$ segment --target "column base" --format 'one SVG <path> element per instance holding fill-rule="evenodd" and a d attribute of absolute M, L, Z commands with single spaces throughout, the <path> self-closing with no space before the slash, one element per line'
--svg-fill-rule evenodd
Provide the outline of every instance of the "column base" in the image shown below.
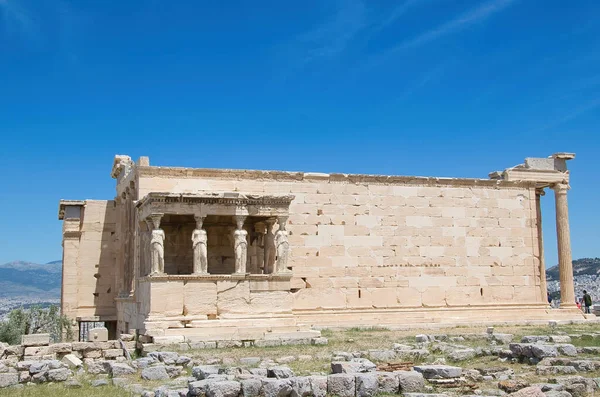
<path fill-rule="evenodd" d="M 559 307 L 559 309 L 577 309 L 579 310 L 578 306 L 574 303 L 568 303 L 570 304 L 565 303 L 561 303 Z"/>

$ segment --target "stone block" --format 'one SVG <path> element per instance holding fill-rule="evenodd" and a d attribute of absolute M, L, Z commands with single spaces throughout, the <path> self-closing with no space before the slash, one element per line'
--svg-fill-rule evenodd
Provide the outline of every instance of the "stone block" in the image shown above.
<path fill-rule="evenodd" d="M 19 384 L 19 374 L 17 373 L 0 373 L 0 388 L 4 388 L 12 386 Z"/>
<path fill-rule="evenodd" d="M 48 350 L 47 350 L 49 354 L 64 354 L 71 353 L 72 351 L 72 344 L 70 343 L 58 343 L 48 346 Z"/>
<path fill-rule="evenodd" d="M 304 376 L 300 377 L 291 378 L 291 383 L 292 391 L 290 397 L 308 397 L 313 395 L 310 381 L 309 377 Z"/>
<path fill-rule="evenodd" d="M 262 380 L 255 378 L 250 378 L 248 379 L 244 379 L 240 380 L 241 390 L 241 397 L 257 397 L 260 395 L 262 387 Z"/>
<path fill-rule="evenodd" d="M 93 342 L 107 342 L 108 340 L 108 329 L 103 327 L 98 327 L 100 328 L 94 328 L 89 330 L 88 333 L 87 338 L 88 336 L 88 341 Z"/>
<path fill-rule="evenodd" d="M 337 396 L 338 397 L 355 397 L 355 375 L 351 374 L 333 374 L 327 376 L 327 386 L 328 394 Z"/>
<path fill-rule="evenodd" d="M 159 366 L 155 366 L 144 368 L 141 373 L 142 379 L 155 381 L 158 380 L 165 380 L 170 378 L 166 370 L 164 364 Z"/>
<path fill-rule="evenodd" d="M 399 391 L 404 394 L 408 393 L 412 393 L 419 392 L 423 391 L 425 387 L 425 383 L 424 376 L 420 372 L 412 371 L 396 371 L 393 373 L 397 376 L 399 384 Z"/>
<path fill-rule="evenodd" d="M 48 381 L 53 382 L 63 382 L 67 380 L 72 374 L 71 370 L 70 370 L 66 368 L 61 368 L 57 369 L 50 369 L 47 374 L 47 377 Z"/>
<path fill-rule="evenodd" d="M 136 373 L 136 370 L 128 365 L 124 363 L 111 363 L 113 362 L 109 363 L 109 371 L 112 377 L 118 377 L 126 375 L 130 375 Z"/>
<path fill-rule="evenodd" d="M 38 346 L 34 347 L 25 347 L 24 350 L 24 356 L 35 357 L 40 357 L 44 355 L 48 354 L 48 347 L 46 346 Z"/>
<path fill-rule="evenodd" d="M 123 350 L 121 349 L 110 349 L 102 351 L 102 356 L 107 359 L 115 359 L 118 357 L 122 357 L 123 355 Z"/>
<path fill-rule="evenodd" d="M 376 395 L 378 391 L 378 375 L 374 373 L 363 373 L 355 375 L 355 397 L 372 397 Z"/>
<path fill-rule="evenodd" d="M 327 376 L 315 375 L 309 377 L 310 381 L 311 389 L 313 397 L 326 397 L 328 388 L 327 385 Z"/>
<path fill-rule="evenodd" d="M 262 390 L 264 397 L 284 397 L 289 396 L 292 392 L 291 379 L 268 379 L 262 379 Z"/>
<path fill-rule="evenodd" d="M 46 346 L 50 344 L 50 334 L 31 334 L 29 335 L 23 335 L 21 341 L 21 346 L 25 347 L 38 346 Z"/>
<path fill-rule="evenodd" d="M 378 388 L 377 390 L 378 394 L 399 394 L 399 379 L 397 374 L 388 372 L 377 372 L 378 382 Z"/>
<path fill-rule="evenodd" d="M 206 396 L 209 384 L 214 382 L 215 381 L 205 379 L 203 380 L 193 382 L 189 382 L 188 387 L 188 391 L 190 396 Z"/>

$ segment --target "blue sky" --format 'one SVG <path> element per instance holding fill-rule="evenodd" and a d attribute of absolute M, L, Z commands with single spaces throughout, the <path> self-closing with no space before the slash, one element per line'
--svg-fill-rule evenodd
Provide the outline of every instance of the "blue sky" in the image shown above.
<path fill-rule="evenodd" d="M 519 164 L 528 156 L 546 156 L 558 151 L 575 151 L 578 157 L 570 163 L 573 187 L 569 194 L 574 258 L 600 255 L 599 243 L 600 95 L 600 1 L 523 0 L 293 1 L 132 1 L 0 0 L 0 167 L 4 175 L 0 188 L 0 263 L 18 259 L 45 262 L 61 258 L 61 225 L 57 218 L 58 199 L 114 198 L 114 182 L 109 176 L 113 154 L 148 155 L 154 165 L 268 169 L 486 178 L 488 172 Z M 543 199 L 544 225 L 548 266 L 556 263 L 553 196 L 550 191 Z"/>

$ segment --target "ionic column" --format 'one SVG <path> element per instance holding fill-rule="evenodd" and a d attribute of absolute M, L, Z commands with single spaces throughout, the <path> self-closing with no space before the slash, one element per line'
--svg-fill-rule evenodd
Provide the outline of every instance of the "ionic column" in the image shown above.
<path fill-rule="evenodd" d="M 233 234 L 234 245 L 235 265 L 235 274 L 246 274 L 247 252 L 247 231 L 243 229 L 243 225 L 246 218 L 246 216 L 235 216 L 236 225 L 236 229 Z"/>
<path fill-rule="evenodd" d="M 278 218 L 278 222 L 279 228 L 275 236 L 275 243 L 277 255 L 275 270 L 275 273 L 289 273 L 289 270 L 287 268 L 287 264 L 289 252 L 289 245 L 288 241 L 287 232 L 285 229 L 288 216 L 282 216 Z"/>
<path fill-rule="evenodd" d="M 160 224 L 163 214 L 151 214 L 150 218 L 153 228 L 151 233 L 150 248 L 151 261 L 152 265 L 151 275 L 157 275 L 164 274 L 164 243 L 165 235 L 164 231 L 160 228 Z"/>
<path fill-rule="evenodd" d="M 193 232 L 192 236 L 193 252 L 193 274 L 197 275 L 202 274 L 208 274 L 207 240 L 207 232 L 203 228 L 203 221 L 204 217 L 200 216 L 195 216 L 196 224 L 196 228 Z"/>
<path fill-rule="evenodd" d="M 555 193 L 556 215 L 557 240 L 558 246 L 559 271 L 561 295 L 561 308 L 576 307 L 575 299 L 571 248 L 567 196 L 567 192 L 570 187 L 565 183 L 560 183 L 551 186 Z"/>
<path fill-rule="evenodd" d="M 275 261 L 276 255 L 275 236 L 273 233 L 273 228 L 275 221 L 274 219 L 268 219 L 265 221 L 266 229 L 266 233 L 264 239 L 264 259 L 263 274 L 269 274 L 274 272 Z"/>
<path fill-rule="evenodd" d="M 547 302 L 547 292 L 548 294 L 547 285 L 545 263 L 544 251 L 543 238 L 542 221 L 541 202 L 541 197 L 545 195 L 544 188 L 540 189 L 536 189 L 536 206 L 537 228 L 538 239 L 539 261 L 540 286 L 542 302 Z"/>

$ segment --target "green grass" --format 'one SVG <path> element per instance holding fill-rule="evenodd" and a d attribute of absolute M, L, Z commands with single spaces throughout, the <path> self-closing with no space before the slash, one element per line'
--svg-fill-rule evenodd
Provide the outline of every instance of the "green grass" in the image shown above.
<path fill-rule="evenodd" d="M 45 385 L 38 385 L 26 386 L 22 389 L 6 388 L 8 389 L 0 389 L 0 397 L 74 397 L 79 397 L 83 396 L 90 397 L 130 397 L 131 393 L 112 386 L 92 387 L 88 385 L 84 385 L 82 388 L 74 389 L 70 389 L 59 384 Z"/>

